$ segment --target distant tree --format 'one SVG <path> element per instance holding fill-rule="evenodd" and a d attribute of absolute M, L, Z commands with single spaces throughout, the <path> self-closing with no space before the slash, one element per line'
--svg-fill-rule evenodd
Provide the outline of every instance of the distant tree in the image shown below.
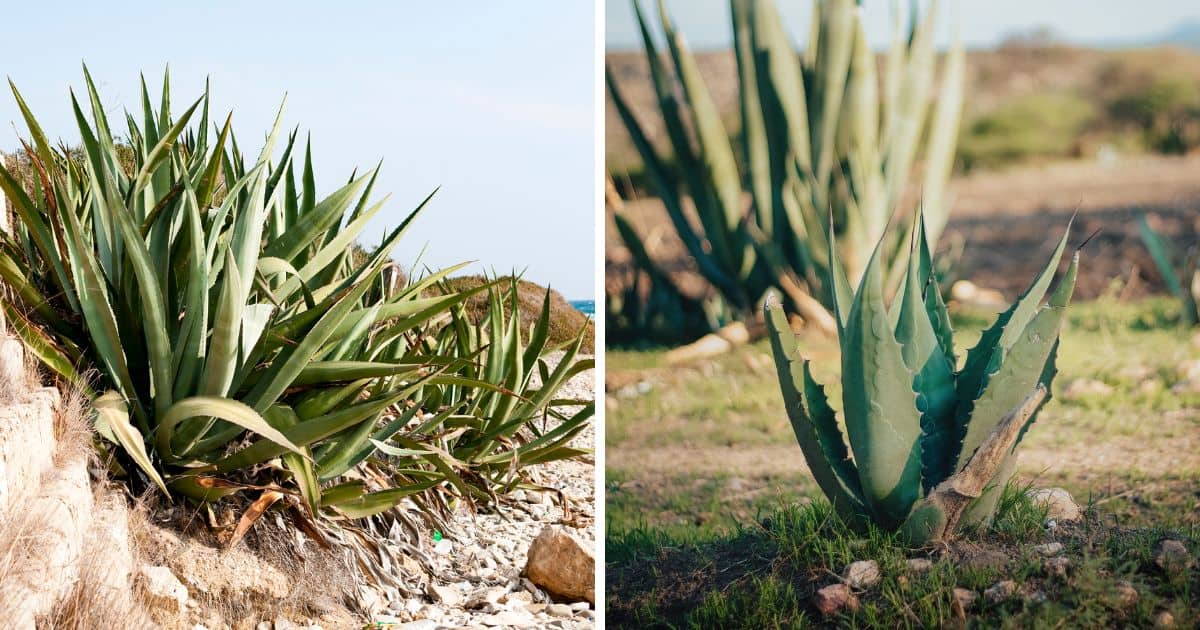
<path fill-rule="evenodd" d="M 1113 120 L 1136 126 L 1143 134 L 1148 148 L 1163 153 L 1184 153 L 1200 145 L 1200 86 L 1195 81 L 1183 77 L 1166 75 L 1151 78 L 1148 84 L 1141 82 L 1131 84 L 1112 100 L 1108 108 Z"/>

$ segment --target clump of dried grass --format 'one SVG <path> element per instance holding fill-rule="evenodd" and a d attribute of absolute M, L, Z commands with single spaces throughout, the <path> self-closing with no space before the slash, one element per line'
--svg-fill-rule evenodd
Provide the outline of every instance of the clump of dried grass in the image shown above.
<path fill-rule="evenodd" d="M 61 403 L 55 413 L 55 437 L 57 442 L 55 454 L 55 463 L 74 461 L 82 458 L 87 461 L 97 484 L 101 485 L 107 482 L 103 467 L 95 466 L 97 453 L 93 445 L 94 432 L 92 419 L 94 415 L 91 401 L 87 393 L 77 386 L 60 388 Z"/>
<path fill-rule="evenodd" d="M 91 529 L 79 565 L 79 578 L 71 588 L 58 599 L 49 615 L 39 623 L 39 627 L 73 630 L 113 627 L 151 627 L 144 594 L 138 589 L 132 588 L 132 570 L 137 566 L 137 553 L 127 545 L 112 545 L 111 536 L 119 536 L 128 540 L 128 530 L 122 520 L 131 517 L 123 496 L 106 489 L 100 489 L 96 498 L 99 507 L 95 524 Z"/>

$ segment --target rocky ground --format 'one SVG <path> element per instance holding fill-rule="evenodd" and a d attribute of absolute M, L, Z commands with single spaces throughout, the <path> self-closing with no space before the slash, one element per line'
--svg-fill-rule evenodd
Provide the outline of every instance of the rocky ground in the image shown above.
<path fill-rule="evenodd" d="M 591 554 L 596 542 L 594 514 L 595 502 L 594 457 L 587 457 L 538 465 L 530 470 L 534 483 L 546 487 L 547 491 L 517 490 L 494 508 L 474 514 L 464 509 L 455 514 L 455 532 L 432 544 L 429 553 L 441 575 L 429 578 L 424 599 L 404 599 L 388 602 L 373 622 L 411 630 L 462 627 L 505 627 L 594 628 L 594 604 L 580 598 L 572 603 L 551 595 L 524 575 L 531 546 L 545 528 L 552 529 L 546 536 L 569 536 L 583 552 L 578 558 Z M 560 393 L 562 398 L 594 399 L 594 371 L 586 371 L 566 383 Z M 591 449 L 596 445 L 594 424 L 577 436 L 572 446 Z M 593 581 L 579 565 L 560 578 L 578 584 Z"/>
<path fill-rule="evenodd" d="M 39 387 L 34 372 L 25 373 L 20 346 L 0 336 L 0 627 L 102 628 L 119 626 L 193 630 L 276 630 L 361 628 L 368 621 L 376 628 L 538 627 L 585 628 L 594 627 L 594 459 L 590 456 L 528 468 L 530 485 L 546 491 L 520 490 L 502 498 L 498 507 L 475 514 L 459 511 L 442 534 L 407 547 L 405 535 L 369 569 L 382 569 L 395 586 L 393 596 L 364 601 L 362 592 L 380 593 L 354 577 L 355 547 L 340 536 L 324 551 L 275 513 L 259 521 L 241 544 L 230 549 L 228 536 L 236 518 L 230 505 L 210 512 L 152 494 L 132 501 L 123 485 L 107 483 L 99 467 L 88 469 L 90 422 L 77 395 L 63 401 L 56 390 Z M 562 398 L 593 400 L 593 373 L 588 370 L 560 389 Z M 395 542 L 357 527 L 358 536 L 376 550 Z M 573 446 L 591 449 L 596 441 L 593 427 L 576 436 Z"/>

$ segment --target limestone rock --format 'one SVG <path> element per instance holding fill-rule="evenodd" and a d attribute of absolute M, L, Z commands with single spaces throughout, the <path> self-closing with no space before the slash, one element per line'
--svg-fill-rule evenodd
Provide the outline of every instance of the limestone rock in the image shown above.
<path fill-rule="evenodd" d="M 435 621 L 428 619 L 423 619 L 399 624 L 396 626 L 397 630 L 436 630 L 440 624 Z"/>
<path fill-rule="evenodd" d="M 189 597 L 188 590 L 170 570 L 164 566 L 143 565 L 140 569 L 138 579 L 143 589 L 148 604 L 171 615 L 181 614 L 185 611 Z"/>
<path fill-rule="evenodd" d="M 532 614 L 525 611 L 511 610 L 507 610 L 483 618 L 480 620 L 483 625 L 491 627 L 501 627 L 505 628 L 516 627 L 528 627 L 533 626 L 536 622 Z"/>
<path fill-rule="evenodd" d="M 10 337 L 0 336 L 0 398 L 11 398 L 23 393 L 27 389 L 24 351 L 24 346 L 19 340 Z"/>
<path fill-rule="evenodd" d="M 844 570 L 842 576 L 843 580 L 851 587 L 857 589 L 867 589 L 879 582 L 881 576 L 879 566 L 877 562 L 873 560 L 851 562 Z"/>
<path fill-rule="evenodd" d="M 1047 518 L 1059 521 L 1075 521 L 1082 518 L 1082 511 L 1073 499 L 1069 492 L 1061 488 L 1047 488 L 1030 491 L 1028 495 L 1034 504 L 1047 509 Z"/>
<path fill-rule="evenodd" d="M 456 607 L 463 599 L 462 594 L 452 587 L 430 584 L 427 589 L 427 593 L 438 601 L 449 607 Z"/>
<path fill-rule="evenodd" d="M 560 599 L 576 602 L 585 599 L 594 604 L 594 579 L 595 561 L 593 553 L 584 547 L 561 526 L 546 526 L 530 544 L 524 573 L 532 582 Z"/>

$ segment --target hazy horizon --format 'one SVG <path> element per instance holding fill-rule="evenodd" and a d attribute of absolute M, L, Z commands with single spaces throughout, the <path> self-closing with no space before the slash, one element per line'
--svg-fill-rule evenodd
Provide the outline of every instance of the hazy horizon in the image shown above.
<path fill-rule="evenodd" d="M 1200 24 L 1200 4 L 1190 0 L 1145 0 L 1135 3 L 1112 0 L 1054 0 L 1013 0 L 997 3 L 980 0 L 961 0 L 957 2 L 942 2 L 938 30 L 938 43 L 943 46 L 952 40 L 955 24 L 963 41 L 968 48 L 991 48 L 1012 35 L 1048 26 L 1061 41 L 1083 45 L 1134 44 L 1163 35 L 1183 24 Z M 730 46 L 732 38 L 728 14 L 728 0 L 666 0 L 668 9 L 690 46 L 696 50 L 724 49 Z M 610 52 L 642 50 L 641 40 L 629 0 L 609 0 L 605 6 L 606 20 L 605 47 Z M 892 0 L 864 0 L 862 9 L 866 31 L 874 47 L 884 47 L 889 41 Z M 807 31 L 811 10 L 810 2 L 782 0 L 776 2 L 788 30 L 798 39 Z M 642 0 L 642 5 L 657 30 L 657 2 Z M 927 7 L 928 0 L 920 2 Z"/>
<path fill-rule="evenodd" d="M 310 131 L 319 193 L 333 192 L 357 166 L 360 173 L 384 160 L 375 195 L 392 197 L 361 239 L 373 245 L 436 188 L 442 188 L 396 250 L 396 259 L 408 268 L 424 248 L 422 263 L 435 269 L 470 260 L 480 261 L 462 273 L 525 271 L 525 279 L 551 286 L 572 300 L 594 297 L 594 10 L 590 3 L 513 0 L 483 4 L 462 1 L 415 5 L 366 2 L 350 8 L 315 2 L 187 5 L 141 1 L 107 6 L 52 2 L 11 6 L 7 18 L 22 27 L 6 33 L 8 49 L 31 52 L 5 68 L 49 136 L 73 144 L 79 140 L 67 89 L 83 90 L 81 63 L 86 61 L 111 117 L 121 121 L 124 109 L 140 113 L 138 74 L 143 72 L 156 100 L 164 66 L 170 63 L 173 111 L 177 114 L 202 93 L 206 76 L 212 79 L 212 118 L 221 119 L 230 111 L 242 151 L 255 157 L 286 92 L 285 130 L 300 124 L 300 143 Z M 1 151 L 13 152 L 27 131 L 11 93 L 0 96 Z M 45 19 L 51 15 L 72 15 L 72 19 Z"/>

